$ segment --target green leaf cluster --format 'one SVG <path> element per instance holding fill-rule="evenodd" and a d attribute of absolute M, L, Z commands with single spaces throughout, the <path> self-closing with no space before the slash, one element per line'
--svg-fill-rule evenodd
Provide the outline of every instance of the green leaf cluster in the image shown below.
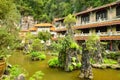
<path fill-rule="evenodd" d="M 68 15 L 69 14 L 70 14 L 82 11 L 89 8 L 94 7 L 96 7 L 112 2 L 117 0 L 13 0 L 16 4 L 17 8 L 21 14 L 22 16 L 26 16 L 30 15 L 34 16 L 35 20 L 38 20 L 40 22 L 48 22 L 52 21 L 53 18 L 64 17 Z M 7 11 L 9 9 L 4 8 L 5 10 L 4 9 L 3 13 Z M 6 0 L 2 0 L 2 2 L 8 1 Z"/>
<path fill-rule="evenodd" d="M 50 32 L 46 31 L 40 31 L 38 34 L 38 38 L 41 40 L 45 41 L 45 42 L 51 38 L 51 36 Z"/>
<path fill-rule="evenodd" d="M 50 59 L 48 62 L 49 67 L 58 67 L 59 66 L 59 62 L 57 57 L 53 57 L 55 58 Z"/>
<path fill-rule="evenodd" d="M 36 71 L 34 75 L 33 73 L 33 76 L 28 79 L 30 80 L 41 80 L 43 78 L 44 74 L 42 71 L 37 71 L 37 73 Z"/>

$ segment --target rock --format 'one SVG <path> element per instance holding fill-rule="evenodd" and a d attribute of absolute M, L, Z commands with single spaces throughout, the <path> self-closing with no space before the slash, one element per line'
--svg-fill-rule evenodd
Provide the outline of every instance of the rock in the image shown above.
<path fill-rule="evenodd" d="M 92 67 L 95 68 L 101 68 L 103 66 L 100 64 L 92 64 Z"/>
<path fill-rule="evenodd" d="M 120 69 L 120 65 L 112 65 L 111 68 L 114 69 Z"/>
<path fill-rule="evenodd" d="M 84 78 L 84 74 L 82 72 L 79 76 L 79 78 Z"/>
<path fill-rule="evenodd" d="M 24 74 L 20 74 L 15 80 L 25 80 L 25 75 Z"/>

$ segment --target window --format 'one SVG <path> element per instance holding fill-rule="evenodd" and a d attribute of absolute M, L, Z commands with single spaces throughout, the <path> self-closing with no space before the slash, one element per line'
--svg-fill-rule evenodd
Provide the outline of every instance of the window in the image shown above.
<path fill-rule="evenodd" d="M 116 7 L 116 15 L 119 19 L 120 18 L 120 5 Z"/>
<path fill-rule="evenodd" d="M 98 27 L 96 28 L 96 32 L 107 32 L 107 27 L 105 26 L 103 27 Z"/>
<path fill-rule="evenodd" d="M 84 33 L 89 33 L 89 29 L 82 29 L 81 32 Z"/>
<path fill-rule="evenodd" d="M 102 20 L 106 20 L 107 18 L 107 10 L 101 10 L 97 12 L 96 13 L 96 21 Z"/>
<path fill-rule="evenodd" d="M 120 31 L 120 25 L 117 25 L 116 27 L 116 31 Z"/>
<path fill-rule="evenodd" d="M 81 23 L 89 23 L 89 18 L 90 18 L 89 14 L 84 14 L 86 15 L 82 15 L 81 18 Z"/>

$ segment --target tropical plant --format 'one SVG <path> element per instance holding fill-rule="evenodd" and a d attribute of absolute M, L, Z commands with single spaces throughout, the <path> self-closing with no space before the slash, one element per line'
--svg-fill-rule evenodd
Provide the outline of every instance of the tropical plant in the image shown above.
<path fill-rule="evenodd" d="M 51 36 L 50 32 L 46 31 L 42 31 L 41 33 L 41 30 L 38 34 L 38 38 L 41 40 L 45 41 L 45 42 L 51 38 Z"/>
<path fill-rule="evenodd" d="M 41 42 L 42 41 L 38 39 L 34 39 L 31 46 L 32 47 L 32 51 L 38 51 L 42 50 L 44 46 Z"/>
<path fill-rule="evenodd" d="M 7 33 L 9 32 L 5 29 L 7 28 L 0 28 L 0 59 L 5 58 L 3 57 L 8 57 L 6 56 L 11 54 L 9 53 L 12 53 L 13 50 L 16 49 L 17 44 L 18 46 L 18 42 L 13 34 L 12 36 L 11 33 Z"/>
<path fill-rule="evenodd" d="M 40 53 L 39 58 L 41 60 L 45 60 L 46 59 L 46 55 L 42 53 Z"/>
<path fill-rule="evenodd" d="M 13 48 L 14 50 L 18 42 L 17 39 L 18 41 L 18 27 L 15 26 L 15 24 L 17 24 L 19 20 L 20 16 L 19 13 L 17 13 L 16 5 L 14 4 L 13 0 L 0 0 L 0 57 L 6 57 L 6 53 L 7 54 L 13 51 Z"/>
<path fill-rule="evenodd" d="M 48 62 L 49 67 L 58 67 L 59 66 L 59 62 L 57 57 L 53 57 L 55 58 L 50 59 Z"/>
<path fill-rule="evenodd" d="M 17 79 L 20 74 L 23 74 L 24 76 L 24 77 L 28 75 L 27 71 L 18 65 L 13 65 L 12 67 L 8 69 L 10 73 L 10 75 L 4 78 L 6 79 L 3 80 L 12 80 Z"/>
<path fill-rule="evenodd" d="M 81 63 L 80 62 L 76 64 L 76 67 L 79 68 L 81 67 Z"/>
<path fill-rule="evenodd" d="M 35 72 L 35 74 L 32 74 L 34 75 L 30 77 L 29 80 L 41 80 L 44 74 L 44 73 L 40 71 L 36 71 L 38 72 Z"/>
<path fill-rule="evenodd" d="M 33 60 L 42 60 L 46 59 L 46 55 L 44 53 L 38 52 L 33 51 L 33 52 L 30 53 L 32 61 Z"/>
<path fill-rule="evenodd" d="M 71 71 L 74 69 L 73 65 L 69 65 L 68 67 L 70 72 Z"/>
<path fill-rule="evenodd" d="M 118 62 L 114 60 L 105 58 L 104 57 L 103 62 L 106 64 L 117 64 Z"/>

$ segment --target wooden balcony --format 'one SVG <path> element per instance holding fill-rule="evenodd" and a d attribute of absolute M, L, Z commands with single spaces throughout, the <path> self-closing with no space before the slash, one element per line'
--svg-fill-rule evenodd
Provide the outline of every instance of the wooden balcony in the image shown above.
<path fill-rule="evenodd" d="M 75 25 L 73 28 L 74 29 L 84 29 L 89 28 L 102 27 L 107 26 L 116 25 L 120 24 L 120 18 L 116 19 L 110 20 L 106 20 L 97 22 L 90 22 L 90 23 L 78 26 Z"/>
<path fill-rule="evenodd" d="M 100 40 L 120 40 L 120 36 L 100 36 Z M 87 40 L 88 36 L 77 36 L 73 38 L 76 40 Z"/>
<path fill-rule="evenodd" d="M 100 36 L 100 40 L 120 40 L 120 32 L 117 32 L 113 34 L 110 34 L 105 32 L 100 34 L 96 33 Z M 78 34 L 78 33 L 74 35 L 74 39 L 77 40 L 87 40 L 87 39 L 90 34 L 91 33 L 87 34 Z M 56 36 L 51 39 L 53 40 L 57 40 L 58 38 L 58 37 L 62 38 L 66 37 L 64 35 L 60 35 L 60 36 Z"/>
<path fill-rule="evenodd" d="M 57 28 L 56 27 L 55 31 L 58 32 L 66 31 L 67 30 L 65 26 L 61 26 Z"/>

